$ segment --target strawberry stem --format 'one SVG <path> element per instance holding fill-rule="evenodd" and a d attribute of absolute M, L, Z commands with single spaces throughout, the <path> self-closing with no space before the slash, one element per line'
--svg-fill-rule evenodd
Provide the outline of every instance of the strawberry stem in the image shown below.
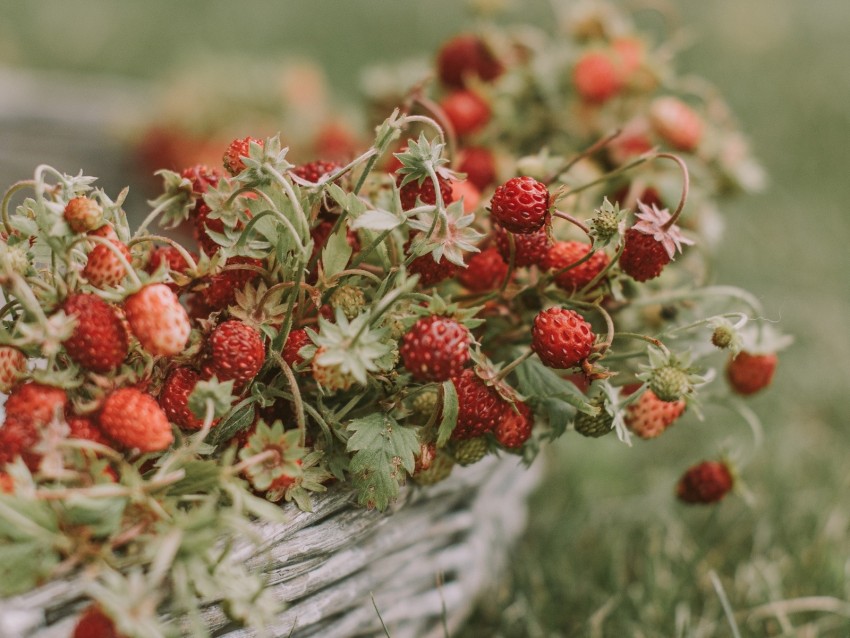
<path fill-rule="evenodd" d="M 577 294 L 578 297 L 581 297 L 589 291 L 593 289 L 605 278 L 607 274 L 614 266 L 618 261 L 622 254 L 625 248 L 625 243 L 621 241 L 614 256 L 606 265 L 603 269 L 594 276 Z"/>
<path fill-rule="evenodd" d="M 515 369 L 534 354 L 534 350 L 529 350 L 510 363 L 497 374 L 494 379 L 494 382 L 498 383 L 507 377 Z"/>
<path fill-rule="evenodd" d="M 682 158 L 676 155 L 669 153 L 657 153 L 654 158 L 662 158 L 669 159 L 677 163 L 681 170 L 683 175 L 683 179 L 682 192 L 678 206 L 671 217 L 661 228 L 665 231 L 669 230 L 676 222 L 680 216 L 687 200 L 689 192 L 689 186 L 690 180 L 689 175 L 689 171 L 686 164 Z"/>
<path fill-rule="evenodd" d="M 174 240 L 165 236 L 153 235 L 147 235 L 140 237 L 135 237 L 128 242 L 128 248 L 134 245 L 146 242 L 158 242 L 165 243 L 174 248 L 178 251 L 189 267 L 189 270 L 193 273 L 197 273 L 197 264 L 189 252 L 180 244 Z"/>
<path fill-rule="evenodd" d="M 553 172 L 543 180 L 543 184 L 549 185 L 559 176 L 567 172 L 581 160 L 594 154 L 606 146 L 612 141 L 622 134 L 622 129 L 618 128 L 598 140 L 566 162 L 563 166 Z"/>
<path fill-rule="evenodd" d="M 414 95 L 414 101 L 417 102 L 427 110 L 433 114 L 435 119 L 425 116 L 410 115 L 405 118 L 406 122 L 420 122 L 428 124 L 435 128 L 438 132 L 442 143 L 446 145 L 447 155 L 454 158 L 457 145 L 457 137 L 451 122 L 441 107 L 437 103 L 426 97 L 421 92 Z"/>
<path fill-rule="evenodd" d="M 2 222 L 5 230 L 8 235 L 13 234 L 14 230 L 11 224 L 8 208 L 13 195 L 20 190 L 27 187 L 34 187 L 37 183 L 33 180 L 23 180 L 15 183 L 6 191 L 2 200 Z"/>
<path fill-rule="evenodd" d="M 585 234 L 590 235 L 590 228 L 580 220 L 570 214 L 555 208 L 552 212 L 553 216 L 563 219 L 567 221 L 581 229 Z"/>
<path fill-rule="evenodd" d="M 183 198 L 179 194 L 166 199 L 162 202 L 150 212 L 137 229 L 134 234 L 134 238 L 139 238 L 149 224 L 153 222 L 154 219 L 173 203 Z"/>
<path fill-rule="evenodd" d="M 68 246 L 69 251 L 75 245 L 83 241 L 92 241 L 97 244 L 101 244 L 107 247 L 121 264 L 124 267 L 126 274 L 130 279 L 133 286 L 137 289 L 141 289 L 143 285 L 135 270 L 113 241 L 102 237 L 85 235 L 78 238 Z"/>
<path fill-rule="evenodd" d="M 291 368 L 283 359 L 279 353 L 274 352 L 273 355 L 275 361 L 283 372 L 286 377 L 289 384 L 295 409 L 296 423 L 300 433 L 300 444 L 303 448 L 306 444 L 306 421 L 303 401 L 300 392 L 296 378 Z"/>

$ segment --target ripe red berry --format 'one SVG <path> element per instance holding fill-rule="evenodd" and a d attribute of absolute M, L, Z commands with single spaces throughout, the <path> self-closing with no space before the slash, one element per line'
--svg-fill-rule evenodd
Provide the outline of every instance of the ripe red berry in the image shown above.
<path fill-rule="evenodd" d="M 655 98 L 651 105 L 649 115 L 651 124 L 658 135 L 675 149 L 682 151 L 693 151 L 698 147 L 702 139 L 704 126 L 701 117 L 689 106 L 677 98 L 670 96 Z"/>
<path fill-rule="evenodd" d="M 461 137 L 474 133 L 482 129 L 490 121 L 491 115 L 490 106 L 486 100 L 476 93 L 471 91 L 462 89 L 453 92 L 441 100 L 440 105 L 446 117 L 452 126 L 456 134 Z"/>
<path fill-rule="evenodd" d="M 594 279 L 609 263 L 609 258 L 607 254 L 601 251 L 596 251 L 590 258 L 578 265 L 555 275 L 554 280 L 557 285 L 564 290 L 570 292 L 582 289 Z M 577 262 L 586 256 L 592 249 L 591 244 L 575 241 L 557 241 L 550 248 L 539 264 L 544 269 L 556 272 Z"/>
<path fill-rule="evenodd" d="M 224 173 L 217 167 L 210 167 L 200 164 L 185 168 L 181 172 L 181 177 L 188 179 L 192 182 L 193 192 L 197 195 L 202 195 L 211 187 L 216 186 Z"/>
<path fill-rule="evenodd" d="M 514 267 L 525 267 L 539 264 L 548 252 L 551 243 L 545 227 L 535 232 L 522 234 L 510 233 L 499 225 L 494 224 L 494 233 L 497 249 L 505 262 L 509 264 L 511 249 L 509 238 L 513 237 L 514 249 Z"/>
<path fill-rule="evenodd" d="M 143 348 L 154 355 L 172 356 L 181 353 L 187 344 L 191 329 L 189 317 L 173 291 L 163 284 L 149 284 L 124 300 L 124 310 L 131 329 Z"/>
<path fill-rule="evenodd" d="M 106 399 L 98 418 L 101 430 L 110 438 L 125 448 L 138 450 L 144 453 L 166 450 L 173 443 L 173 434 L 167 417 L 157 402 L 151 395 L 130 386 L 113 391 Z"/>
<path fill-rule="evenodd" d="M 282 357 L 287 364 L 292 367 L 302 364 L 305 360 L 299 353 L 302 348 L 312 342 L 306 330 L 302 329 L 296 329 L 289 332 L 282 353 Z"/>
<path fill-rule="evenodd" d="M 664 268 L 671 260 L 670 256 L 664 246 L 651 235 L 641 232 L 634 228 L 629 228 L 625 234 L 625 245 L 618 263 L 622 271 L 637 281 L 642 282 L 658 277 Z"/>
<path fill-rule="evenodd" d="M 184 274 L 188 271 L 189 265 L 179 250 L 173 246 L 158 246 L 153 249 L 150 254 L 148 263 L 144 270 L 151 275 L 164 265 L 168 271 Z M 167 283 L 168 287 L 177 294 L 180 290 L 180 286 L 174 283 Z M 194 260 L 198 258 L 193 255 Z"/>
<path fill-rule="evenodd" d="M 112 619 L 105 615 L 103 611 L 96 605 L 91 605 L 81 616 L 76 625 L 72 638 L 123 638 L 123 634 L 119 634 Z"/>
<path fill-rule="evenodd" d="M 771 383 L 778 361 L 777 355 L 773 353 L 765 354 L 753 354 L 743 351 L 730 358 L 727 364 L 726 371 L 727 379 L 733 391 L 741 395 L 747 396 L 759 392 Z"/>
<path fill-rule="evenodd" d="M 221 323 L 212 332 L 207 342 L 208 358 L 204 367 L 205 375 L 214 376 L 221 381 L 233 380 L 235 388 L 242 388 L 254 379 L 262 367 L 265 360 L 265 348 L 262 337 L 256 329 L 238 320 L 229 320 Z"/>
<path fill-rule="evenodd" d="M 644 61 L 646 54 L 646 45 L 644 41 L 636 37 L 622 36 L 613 39 L 610 43 L 620 62 L 623 76 L 626 80 L 640 68 Z"/>
<path fill-rule="evenodd" d="M 495 430 L 501 421 L 509 404 L 501 398 L 495 389 L 485 384 L 471 367 L 463 370 L 461 374 L 452 379 L 458 396 L 458 412 L 457 423 L 451 438 L 455 440 L 463 440 L 478 437 Z"/>
<path fill-rule="evenodd" d="M 223 165 L 225 169 L 230 175 L 235 176 L 245 170 L 245 165 L 242 158 L 249 156 L 249 144 L 253 142 L 262 146 L 264 141 L 251 137 L 233 140 L 228 147 L 223 156 Z"/>
<path fill-rule="evenodd" d="M 187 366 L 181 366 L 172 370 L 163 385 L 158 398 L 159 403 L 169 420 L 181 428 L 191 430 L 198 430 L 203 427 L 204 419 L 196 416 L 190 409 L 188 405 L 188 400 L 200 378 L 199 374 Z"/>
<path fill-rule="evenodd" d="M 574 311 L 556 307 L 539 312 L 534 321 L 532 331 L 532 350 L 537 353 L 544 365 L 554 368 L 563 369 L 574 367 L 587 358 L 591 351 L 595 337 L 590 324 Z"/>
<path fill-rule="evenodd" d="M 647 439 L 658 437 L 669 427 L 676 422 L 686 409 L 686 404 L 684 400 L 669 402 L 660 400 L 648 387 L 637 399 L 628 405 L 625 420 L 626 426 L 640 438 Z"/>
<path fill-rule="evenodd" d="M 444 258 L 439 262 L 434 261 L 433 257 L 430 253 L 416 258 L 409 264 L 408 269 L 409 273 L 413 275 L 419 275 L 419 285 L 423 287 L 430 287 L 453 276 L 458 271 L 458 266 Z"/>
<path fill-rule="evenodd" d="M 70 317 L 75 318 L 76 322 L 72 335 L 64 342 L 65 349 L 70 357 L 84 368 L 99 373 L 106 373 L 116 369 L 124 360 L 128 354 L 129 344 L 128 335 L 124 324 L 114 307 L 93 294 L 81 293 L 69 296 L 62 305 L 62 309 Z"/>
<path fill-rule="evenodd" d="M 126 269 L 113 250 L 104 244 L 98 243 L 88 255 L 87 261 L 82 273 L 92 286 L 102 289 L 118 286 L 126 275 Z M 116 240 L 110 240 L 112 244 L 123 256 L 128 263 L 131 259 L 131 255 L 126 245 Z"/>
<path fill-rule="evenodd" d="M 36 454 L 30 450 L 39 442 L 39 428 L 30 419 L 7 414 L 3 423 L 0 427 L 0 468 L 14 461 L 16 457 L 21 456 L 28 468 L 32 471 L 36 471 L 41 459 L 40 455 Z"/>
<path fill-rule="evenodd" d="M 733 488 L 735 480 L 732 472 L 727 464 L 722 461 L 704 461 L 688 469 L 680 479 L 677 486 L 677 497 L 686 504 L 709 504 L 717 502 L 724 498 Z"/>
<path fill-rule="evenodd" d="M 434 381 L 445 381 L 451 377 L 459 375 L 469 359 L 469 349 L 470 335 L 467 328 L 453 319 L 442 316 L 432 315 L 418 320 L 403 337 L 399 351 L 405 367 L 415 379 L 423 382 Z"/>
<path fill-rule="evenodd" d="M 66 415 L 66 421 L 70 430 L 70 437 L 72 438 L 88 440 L 111 447 L 111 443 L 90 417 L 85 416 L 75 415 Z"/>
<path fill-rule="evenodd" d="M 420 184 L 415 180 L 408 183 L 400 187 L 400 199 L 403 210 L 409 210 L 414 208 L 417 204 L 417 197 L 423 204 L 436 205 L 436 196 L 433 182 L 429 177 Z M 443 203 L 446 206 L 453 201 L 452 185 L 450 181 L 438 175 L 437 180 L 439 184 Z M 403 178 L 400 175 L 397 179 L 397 184 L 400 184 Z"/>
<path fill-rule="evenodd" d="M 573 81 L 577 92 L 582 100 L 589 103 L 602 104 L 617 95 L 622 90 L 624 83 L 622 64 L 618 57 L 602 51 L 587 51 L 577 62 L 573 70 Z"/>
<path fill-rule="evenodd" d="M 457 277 L 458 281 L 471 292 L 478 293 L 491 291 L 499 287 L 508 273 L 508 267 L 497 249 L 491 247 L 470 257 L 466 268 L 459 270 Z"/>
<path fill-rule="evenodd" d="M 494 183 L 496 176 L 496 166 L 495 159 L 492 152 L 488 148 L 471 146 L 463 149 L 459 152 L 459 165 L 458 170 L 467 175 L 467 179 L 478 189 L 482 191 Z"/>
<path fill-rule="evenodd" d="M 312 162 L 298 166 L 292 169 L 292 173 L 303 180 L 314 183 L 319 181 L 322 177 L 343 167 L 335 162 L 317 160 Z"/>
<path fill-rule="evenodd" d="M 234 303 L 236 292 L 241 290 L 259 275 L 256 271 L 246 268 L 235 268 L 231 270 L 225 270 L 206 279 L 206 285 L 201 291 L 207 314 L 212 311 L 221 310 Z M 263 262 L 259 259 L 237 256 L 227 260 L 227 266 L 247 265 L 262 268 Z"/>
<path fill-rule="evenodd" d="M 438 53 L 436 63 L 438 76 L 444 85 L 454 88 L 463 87 L 469 78 L 477 78 L 489 82 L 500 76 L 504 70 L 503 65 L 481 38 L 473 34 L 461 34 L 452 38 L 443 44 Z"/>
<path fill-rule="evenodd" d="M 7 393 L 18 383 L 20 377 L 26 370 L 26 356 L 18 349 L 11 346 L 0 346 L 0 392 Z"/>
<path fill-rule="evenodd" d="M 503 447 L 513 450 L 520 448 L 530 437 L 533 425 L 533 414 L 529 406 L 521 401 L 517 401 L 514 405 L 516 409 L 508 405 L 502 419 L 495 430 L 495 438 Z"/>
<path fill-rule="evenodd" d="M 99 228 L 103 223 L 103 212 L 102 208 L 98 202 L 85 196 L 79 196 L 70 200 L 66 205 L 63 214 L 66 221 L 74 233 L 85 233 Z"/>
<path fill-rule="evenodd" d="M 5 411 L 7 418 L 12 417 L 27 420 L 39 427 L 53 420 L 54 416 L 63 414 L 67 403 L 67 395 L 63 389 L 31 381 L 14 387 L 7 400 L 5 406 Z"/>
<path fill-rule="evenodd" d="M 87 233 L 86 234 L 91 237 L 100 237 L 112 241 L 118 241 L 118 237 L 112 225 L 108 223 L 106 223 Z"/>
<path fill-rule="evenodd" d="M 507 230 L 515 233 L 524 234 L 536 232 L 545 226 L 549 219 L 550 195 L 546 185 L 531 177 L 524 176 L 512 178 L 497 188 L 491 200 L 491 213 L 493 218 Z"/>

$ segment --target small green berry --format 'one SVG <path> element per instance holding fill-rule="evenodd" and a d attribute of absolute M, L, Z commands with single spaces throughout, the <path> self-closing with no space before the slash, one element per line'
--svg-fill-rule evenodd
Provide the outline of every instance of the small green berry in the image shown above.
<path fill-rule="evenodd" d="M 438 398 L 438 394 L 436 390 L 425 390 L 415 395 L 411 406 L 414 412 L 421 415 L 430 415 L 437 408 Z"/>
<path fill-rule="evenodd" d="M 426 486 L 435 484 L 447 478 L 451 473 L 454 467 L 455 462 L 448 454 L 438 453 L 432 464 L 428 469 L 417 472 L 412 477 L 414 481 L 420 485 Z"/>
<path fill-rule="evenodd" d="M 724 325 L 719 325 L 714 330 L 711 337 L 711 341 L 713 345 L 720 349 L 728 349 L 733 344 L 735 337 L 735 332 L 730 326 Z"/>
<path fill-rule="evenodd" d="M 673 402 L 681 400 L 690 390 L 691 385 L 687 372 L 678 367 L 671 365 L 663 365 L 653 370 L 649 378 L 649 387 L 660 400 L 668 402 Z"/>
<path fill-rule="evenodd" d="M 358 316 L 366 304 L 366 298 L 362 289 L 351 285 L 344 285 L 335 289 L 331 295 L 329 300 L 331 306 L 335 309 L 341 309 L 347 319 L 352 320 Z"/>
<path fill-rule="evenodd" d="M 607 411 L 604 396 L 600 395 L 595 397 L 591 401 L 591 405 L 599 408 L 599 413 L 595 415 L 591 415 L 583 412 L 579 412 L 576 417 L 574 423 L 575 431 L 584 436 L 597 438 L 608 434 L 612 431 L 613 421 L 613 416 Z"/>
<path fill-rule="evenodd" d="M 481 436 L 455 442 L 453 451 L 453 455 L 456 462 L 462 466 L 467 466 L 475 463 L 481 460 L 489 452 L 489 445 L 486 436 Z"/>

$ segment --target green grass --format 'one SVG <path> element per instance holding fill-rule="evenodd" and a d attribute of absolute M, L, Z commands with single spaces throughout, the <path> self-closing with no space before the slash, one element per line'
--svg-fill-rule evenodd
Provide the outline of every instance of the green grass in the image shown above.
<path fill-rule="evenodd" d="M 773 390 L 751 402 L 764 421 L 767 439 L 742 472 L 753 502 L 735 496 L 713 509 L 686 509 L 672 500 L 672 487 L 681 470 L 725 441 L 750 443 L 745 426 L 730 413 L 712 409 L 705 424 L 687 419 L 662 438 L 627 449 L 615 441 L 565 439 L 548 457 L 550 473 L 532 503 L 532 518 L 527 534 L 514 552 L 510 574 L 456 638 L 487 636 L 521 637 L 586 636 L 683 637 L 734 636 L 709 574 L 719 575 L 743 636 L 850 636 L 850 470 L 845 462 L 850 443 L 848 384 L 850 377 L 850 227 L 847 141 L 850 137 L 850 32 L 850 4 L 833 0 L 717 0 L 677 3 L 696 38 L 679 65 L 713 80 L 728 98 L 773 179 L 765 194 L 745 198 L 727 207 L 728 239 L 719 255 L 717 280 L 746 286 L 761 298 L 769 315 L 797 340 L 783 356 Z M 68 4 L 56 0 L 30 4 L 1 0 L 0 59 L 45 68 L 119 72 L 145 76 L 185 54 L 206 49 L 275 54 L 288 50 L 315 57 L 327 68 L 335 88 L 342 93 L 354 91 L 357 67 L 398 51 L 429 51 L 461 24 L 463 13 L 456 2 L 361 2 L 340 20 L 337 2 L 294 3 L 253 0 L 239 6 L 222 2 L 151 2 L 119 5 L 101 0 L 79 5 L 78 49 L 65 50 Z M 534 2 L 531 15 L 545 16 L 545 3 Z M 151 31 L 160 34 L 155 47 L 148 45 Z M 190 25 L 204 36 L 189 36 Z"/>

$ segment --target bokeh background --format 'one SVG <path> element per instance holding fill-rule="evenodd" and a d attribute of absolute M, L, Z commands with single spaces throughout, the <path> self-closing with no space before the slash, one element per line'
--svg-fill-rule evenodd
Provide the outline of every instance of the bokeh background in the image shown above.
<path fill-rule="evenodd" d="M 741 471 L 749 497 L 735 497 L 710 510 L 680 508 L 673 500 L 671 485 L 696 454 L 723 444 L 750 445 L 745 425 L 732 413 L 711 412 L 705 424 L 689 421 L 659 440 L 627 449 L 613 440 L 584 440 L 568 435 L 549 456 L 549 475 L 533 502 L 529 531 L 513 553 L 510 572 L 475 613 L 462 636 L 733 636 L 710 573 L 718 575 L 742 636 L 850 636 L 850 329 L 850 107 L 850 3 L 831 0 L 684 0 L 674 5 L 692 37 L 677 66 L 710 79 L 728 99 L 771 177 L 766 192 L 727 204 L 728 236 L 718 256 L 716 281 L 747 287 L 762 300 L 768 316 L 797 340 L 782 356 L 773 390 L 750 403 L 764 421 L 766 441 Z M 327 87 L 343 113 L 356 100 L 363 66 L 400 57 L 426 56 L 469 21 L 465 4 L 453 0 L 249 1 L 151 0 L 141 3 L 0 0 L 0 179 L 4 185 L 29 177 L 38 162 L 101 176 L 108 190 L 131 184 L 130 206 L 142 211 L 149 182 L 138 172 L 128 148 L 142 123 L 162 106 L 157 88 L 212 53 L 225 69 L 251 58 L 272 67 L 288 56 L 312 60 L 328 75 Z M 517 2 L 523 19 L 540 25 L 552 19 L 546 1 Z"/>

